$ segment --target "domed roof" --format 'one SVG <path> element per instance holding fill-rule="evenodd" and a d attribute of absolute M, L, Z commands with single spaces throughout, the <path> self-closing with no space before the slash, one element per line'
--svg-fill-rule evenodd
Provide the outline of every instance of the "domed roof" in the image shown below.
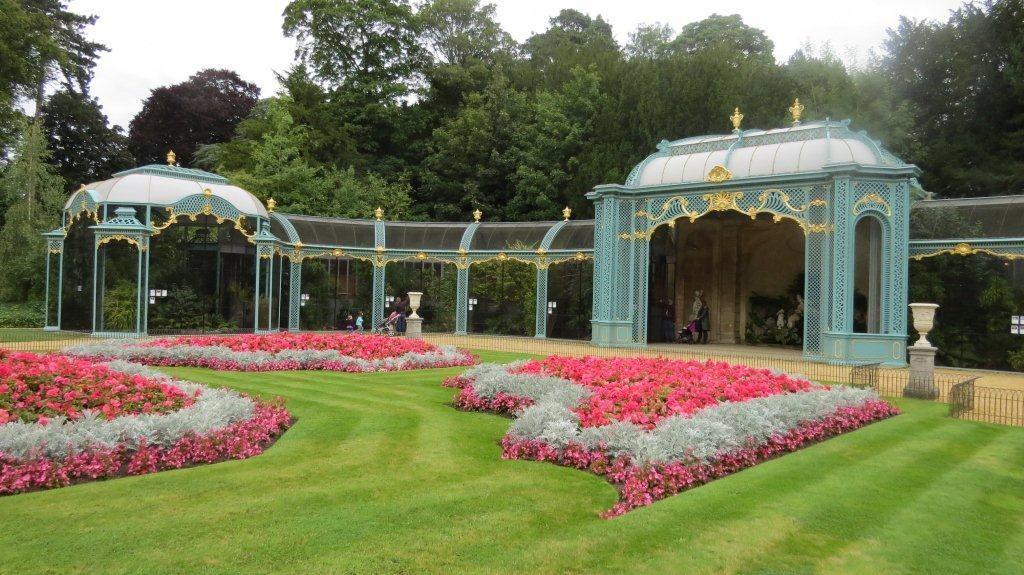
<path fill-rule="evenodd" d="M 189 196 L 201 194 L 208 189 L 211 195 L 221 198 L 229 203 L 242 214 L 251 217 L 268 217 L 268 213 L 260 200 L 250 192 L 229 184 L 227 179 L 209 172 L 167 165 L 148 165 L 116 173 L 111 179 L 83 185 L 95 203 L 171 205 Z M 72 194 L 64 208 L 69 210 L 79 194 Z"/>
<path fill-rule="evenodd" d="M 909 167 L 862 132 L 853 132 L 848 127 L 848 122 L 826 121 L 810 122 L 779 129 L 738 131 L 731 134 L 702 136 L 660 143 L 657 152 L 649 156 L 632 170 L 626 183 L 629 187 L 690 183 L 814 172 L 830 166 L 849 164 L 874 167 Z"/>

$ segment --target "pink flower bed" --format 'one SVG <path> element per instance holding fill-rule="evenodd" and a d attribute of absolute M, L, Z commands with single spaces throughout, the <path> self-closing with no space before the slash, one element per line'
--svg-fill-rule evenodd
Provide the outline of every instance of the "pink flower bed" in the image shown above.
<path fill-rule="evenodd" d="M 163 375 L 128 374 L 85 360 L 62 356 L 0 351 L 0 428 L 6 447 L 0 448 L 0 495 L 64 486 L 81 481 L 149 473 L 230 459 L 242 459 L 259 454 L 292 423 L 292 417 L 282 405 L 263 403 L 234 392 L 206 388 L 190 383 L 191 395 Z M 95 433 L 75 436 L 70 430 L 80 423 L 97 430 L 96 424 L 84 419 L 88 411 L 101 415 L 102 424 L 132 430 L 97 441 Z M 163 431 L 163 445 L 153 445 L 142 421 L 168 424 L 174 430 L 172 436 Z M 224 397 L 245 408 L 230 418 L 210 419 L 218 407 L 226 410 Z M 176 422 L 191 416 L 201 427 L 182 427 Z M 23 438 L 45 433 L 49 439 L 26 444 Z M 224 421 L 220 427 L 208 422 Z M 200 409 L 204 402 L 214 407 Z"/>
<path fill-rule="evenodd" d="M 176 387 L 137 375 L 127 375 L 84 360 L 55 355 L 39 355 L 23 352 L 12 352 L 0 349 L 0 424 L 18 420 L 43 424 L 53 417 L 62 416 L 72 420 L 80 418 L 84 410 L 91 409 L 101 412 L 108 420 L 119 416 L 143 413 L 166 413 L 191 405 L 195 400 Z"/>
<path fill-rule="evenodd" d="M 206 434 L 192 434 L 182 437 L 169 448 L 161 448 L 143 443 L 132 450 L 123 446 L 82 450 L 68 457 L 59 459 L 42 457 L 15 459 L 0 453 L 0 495 L 61 487 L 85 481 L 112 478 L 127 475 L 138 475 L 231 459 L 243 459 L 261 454 L 268 445 L 292 424 L 292 416 L 280 405 L 259 404 L 253 417 Z"/>
<path fill-rule="evenodd" d="M 336 333 L 281 332 L 279 333 L 258 335 L 252 334 L 224 336 L 183 336 L 159 339 L 141 345 L 148 347 L 160 347 L 167 348 L 181 346 L 221 347 L 236 351 L 248 352 L 257 351 L 276 353 L 286 350 L 331 350 L 339 352 L 343 355 L 363 359 L 380 359 L 397 357 L 407 353 L 424 353 L 437 350 L 435 346 L 421 339 L 396 338 L 372 334 Z"/>
<path fill-rule="evenodd" d="M 588 450 L 580 444 L 570 444 L 559 450 L 537 440 L 519 440 L 507 435 L 501 442 L 504 459 L 546 461 L 594 473 L 605 478 L 620 489 L 620 501 L 601 517 L 611 518 L 635 509 L 755 465 L 769 459 L 897 414 L 897 409 L 882 401 L 872 401 L 856 407 L 838 409 L 832 416 L 820 421 L 807 423 L 784 434 L 772 436 L 768 441 L 732 452 L 722 454 L 711 463 L 688 465 L 682 462 L 656 463 L 636 466 L 627 455 L 614 456 L 608 454 L 602 449 Z"/>
<path fill-rule="evenodd" d="M 726 400 L 734 402 L 783 393 L 790 393 L 809 390 L 812 383 L 766 370 L 714 361 L 672 360 L 661 358 L 623 358 L 551 356 L 542 360 L 532 360 L 515 372 L 560 377 L 585 386 L 593 392 L 591 398 L 576 409 L 583 427 L 601 426 L 616 421 L 627 421 L 649 428 L 667 416 L 691 413 Z"/>
<path fill-rule="evenodd" d="M 878 398 L 875 392 L 838 386 L 829 387 L 768 370 L 724 363 L 645 358 L 550 357 L 512 366 L 480 365 L 464 374 L 446 379 L 443 385 L 458 390 L 452 402 L 458 409 L 486 411 L 516 418 L 502 444 L 503 458 L 550 462 L 595 473 L 617 486 L 621 501 L 602 516 L 613 517 L 819 441 L 898 414 L 899 410 Z M 615 422 L 616 428 L 601 429 Z"/>

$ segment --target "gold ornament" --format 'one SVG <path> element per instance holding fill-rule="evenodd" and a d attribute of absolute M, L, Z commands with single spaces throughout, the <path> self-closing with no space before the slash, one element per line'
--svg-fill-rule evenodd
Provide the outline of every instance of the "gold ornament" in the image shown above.
<path fill-rule="evenodd" d="M 562 214 L 565 221 L 569 221 L 572 211 L 567 205 L 562 211 Z"/>
<path fill-rule="evenodd" d="M 475 209 L 472 214 L 475 222 L 480 222 L 480 221 L 482 217 L 483 213 L 480 209 Z"/>
<path fill-rule="evenodd" d="M 797 98 L 792 106 L 788 109 L 793 119 L 793 125 L 795 126 L 800 124 L 800 120 L 805 109 L 804 105 L 800 103 L 799 99 Z"/>
<path fill-rule="evenodd" d="M 267 205 L 268 212 L 273 213 L 276 207 L 277 202 L 271 197 L 267 200 L 266 207 Z"/>
<path fill-rule="evenodd" d="M 732 179 L 732 174 L 730 170 L 721 165 L 715 165 L 709 172 L 706 178 L 706 182 L 718 183 L 730 180 Z"/>
<path fill-rule="evenodd" d="M 740 111 L 739 107 L 735 107 L 733 114 L 728 118 L 731 120 L 733 127 L 733 131 L 736 132 L 740 131 L 740 127 L 744 116 Z"/>
<path fill-rule="evenodd" d="M 176 155 L 174 151 L 170 149 L 166 155 L 166 160 L 168 165 L 173 167 L 176 163 Z"/>
<path fill-rule="evenodd" d="M 384 215 L 384 211 L 381 207 L 377 207 L 374 211 L 374 215 L 376 220 L 382 220 L 382 219 Z"/>

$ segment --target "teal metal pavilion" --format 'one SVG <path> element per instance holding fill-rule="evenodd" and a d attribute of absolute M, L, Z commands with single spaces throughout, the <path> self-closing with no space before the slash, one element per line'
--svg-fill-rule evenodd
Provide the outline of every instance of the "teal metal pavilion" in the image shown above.
<path fill-rule="evenodd" d="M 624 184 L 598 185 L 588 195 L 595 205 L 595 220 L 575 221 L 567 209 L 560 221 L 521 223 L 485 222 L 478 210 L 472 222 L 388 222 L 379 208 L 372 219 L 327 218 L 275 212 L 273 199 L 265 203 L 216 174 L 169 165 L 149 165 L 121 172 L 109 180 L 84 185 L 66 201 L 61 227 L 47 234 L 46 329 L 62 329 L 62 302 L 67 298 L 65 249 L 72 230 L 91 236 L 92 309 L 88 328 L 96 335 L 143 334 L 149 331 L 147 296 L 150 292 L 151 251 L 168 227 L 204 218 L 244 236 L 246 247 L 235 251 L 250 263 L 255 290 L 252 331 L 298 330 L 302 290 L 302 262 L 310 258 L 344 257 L 372 264 L 372 319 L 384 315 L 385 276 L 388 263 L 412 261 L 450 263 L 457 269 L 455 333 L 466 333 L 472 266 L 483 262 L 508 260 L 528 263 L 536 268 L 536 337 L 546 336 L 548 272 L 552 265 L 593 260 L 592 344 L 600 346 L 646 346 L 651 238 L 661 226 L 685 225 L 710 215 L 727 213 L 795 222 L 804 235 L 804 357 L 835 362 L 877 361 L 903 365 L 906 356 L 908 259 L 944 253 L 985 253 L 990 247 L 1024 254 L 1024 240 L 932 237 L 909 239 L 911 202 L 920 194 L 917 168 L 898 159 L 864 133 L 851 131 L 847 121 L 801 122 L 793 109 L 793 125 L 772 130 L 741 130 L 738 109 L 732 133 L 664 142 L 632 171 Z M 135 248 L 136 315 L 130 329 L 105 329 L 103 251 L 120 242 Z M 870 264 L 879 284 L 877 324 L 865 334 L 853 331 L 854 271 L 858 223 L 865 220 L 877 221 L 879 256 Z"/>

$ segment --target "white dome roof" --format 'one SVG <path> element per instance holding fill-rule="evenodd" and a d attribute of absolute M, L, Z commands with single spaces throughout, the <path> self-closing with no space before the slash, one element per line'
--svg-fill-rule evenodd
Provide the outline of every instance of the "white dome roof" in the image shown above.
<path fill-rule="evenodd" d="M 825 121 L 803 124 L 787 128 L 768 130 L 749 130 L 734 134 L 703 136 L 661 143 L 658 151 L 647 158 L 632 171 L 626 184 L 632 186 L 643 186 L 703 182 L 708 180 L 709 172 L 718 165 L 727 168 L 733 179 L 813 172 L 831 165 L 854 164 L 865 166 L 903 167 L 907 165 L 862 133 L 854 133 L 848 129 L 846 123 Z"/>
<path fill-rule="evenodd" d="M 83 186 L 97 203 L 120 204 L 126 203 L 135 204 L 171 205 L 189 196 L 201 194 L 208 188 L 212 196 L 222 198 L 244 215 L 252 217 L 268 217 L 268 213 L 260 200 L 249 192 L 239 187 L 228 184 L 226 179 L 211 173 L 172 166 L 151 165 L 120 172 L 110 179 Z M 72 194 L 64 208 L 68 210 L 78 194 Z"/>

